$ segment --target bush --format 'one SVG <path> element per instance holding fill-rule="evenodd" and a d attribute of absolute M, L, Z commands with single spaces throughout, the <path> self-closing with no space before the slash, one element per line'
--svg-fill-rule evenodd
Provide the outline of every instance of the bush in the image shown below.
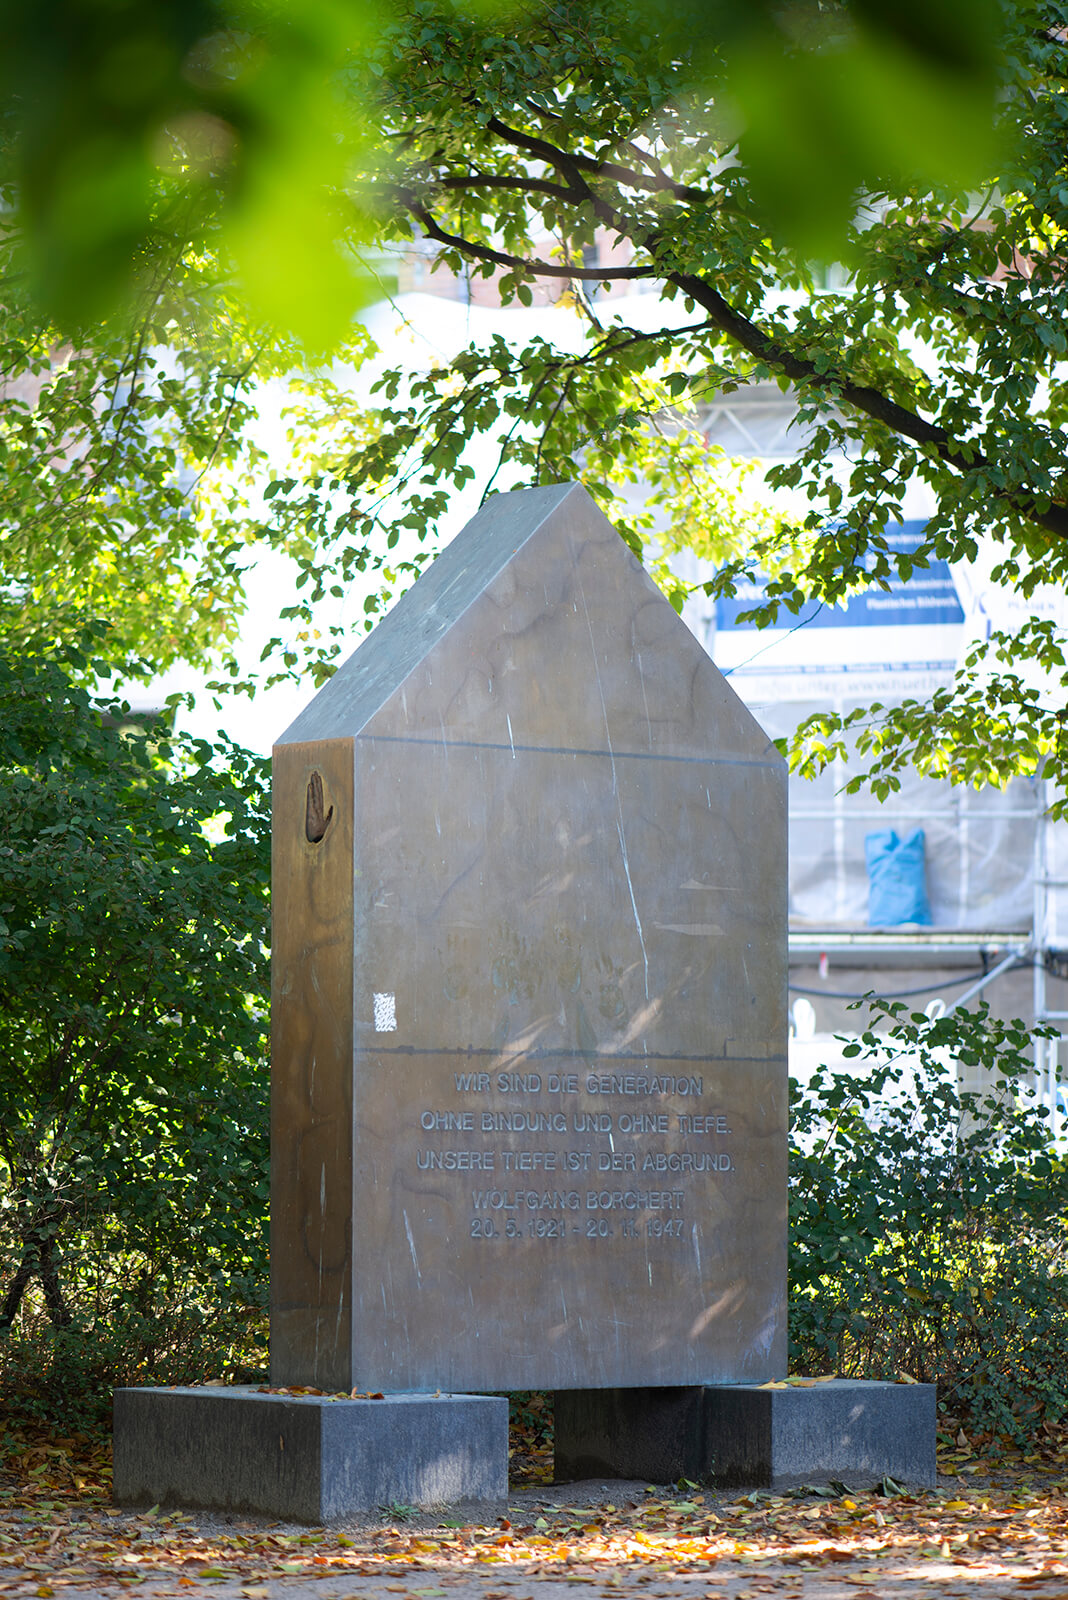
<path fill-rule="evenodd" d="M 1068 1170 L 1052 1139 L 1048 1112 L 1036 1094 L 1026 1026 L 994 1019 L 986 1007 L 933 1020 L 876 1002 L 876 1019 L 891 1023 L 882 1035 L 871 1030 L 844 1052 L 857 1060 L 850 1075 L 823 1070 L 803 1090 L 793 1083 L 791 1171 L 791 1360 L 795 1369 L 877 1378 L 907 1376 L 938 1383 L 941 1404 L 970 1416 L 974 1424 L 1024 1441 L 1042 1421 L 1058 1422 L 1068 1414 Z M 957 1082 L 960 1070 L 978 1086 L 966 1091 Z"/>
<path fill-rule="evenodd" d="M 32 655 L 0 661 L 0 805 L 5 822 L 0 850 L 0 1377 L 7 1401 L 37 1415 L 94 1420 L 107 1412 L 112 1383 L 209 1376 L 223 1360 L 260 1362 L 265 1329 L 268 1075 L 267 1057 L 269 814 L 265 764 L 238 749 L 183 741 L 95 706 L 54 661 Z"/>

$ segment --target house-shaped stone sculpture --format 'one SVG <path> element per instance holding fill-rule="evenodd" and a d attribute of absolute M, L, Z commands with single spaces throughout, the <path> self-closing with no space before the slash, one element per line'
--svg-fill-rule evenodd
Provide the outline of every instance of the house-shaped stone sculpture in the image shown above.
<path fill-rule="evenodd" d="M 121 1504 L 179 1504 L 330 1521 L 391 1503 L 465 1503 L 465 1515 L 498 1516 L 508 1489 L 507 1402 L 485 1390 L 554 1389 L 556 1473 L 783 1487 L 821 1481 L 934 1483 L 935 1387 L 842 1381 L 766 1388 L 786 1373 L 786 801 L 784 766 L 760 729 L 585 491 L 561 485 L 490 500 L 281 738 L 274 766 L 271 1386 L 117 1390 L 114 1435 L 115 1493 Z"/>
<path fill-rule="evenodd" d="M 783 760 L 584 489 L 566 484 L 491 498 L 282 736 L 274 752 L 272 1224 L 272 1381 L 337 1390 L 571 1389 L 762 1382 L 786 1373 L 786 781 Z"/>

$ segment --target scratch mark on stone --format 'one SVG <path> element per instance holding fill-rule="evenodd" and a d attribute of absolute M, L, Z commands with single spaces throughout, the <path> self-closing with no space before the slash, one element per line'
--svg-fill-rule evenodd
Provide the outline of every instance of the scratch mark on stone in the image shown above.
<path fill-rule="evenodd" d="M 419 1266 L 411 1228 L 406 1210 L 404 1210 L 403 1215 L 406 1234 L 414 1267 L 416 1272 L 418 1284 L 421 1288 L 421 1272 Z"/>
<path fill-rule="evenodd" d="M 339 1294 L 337 1316 L 335 1324 L 334 1349 L 337 1350 L 340 1340 L 340 1334 L 341 1324 L 344 1306 L 344 1282 L 342 1281 L 341 1289 Z"/>
<path fill-rule="evenodd" d="M 642 952 L 644 968 L 644 988 L 646 1001 L 650 999 L 649 984 L 649 964 L 641 920 L 638 910 L 632 882 L 619 802 L 617 793 L 617 830 L 620 843 L 621 853 L 635 924 Z"/>
<path fill-rule="evenodd" d="M 645 688 L 641 654 L 636 652 L 636 657 L 642 694 L 649 743 L 651 748 L 653 743 L 652 739 L 651 720 Z"/>
<path fill-rule="evenodd" d="M 601 702 L 607 748 L 611 767 L 613 795 L 616 801 L 617 817 L 617 828 L 623 865 L 636 928 L 643 958 L 645 999 L 649 1000 L 649 963 L 642 925 L 636 902 L 631 875 L 624 831 L 621 801 L 618 788 L 616 764 L 593 630 L 581 578 L 579 578 L 579 590 L 582 600 L 590 641 L 595 676 Z"/>
<path fill-rule="evenodd" d="M 516 759 L 514 741 L 512 727 L 510 719 L 510 715 L 506 714 L 506 720 L 512 757 L 513 761 Z"/>
<path fill-rule="evenodd" d="M 323 1304 L 323 1229 L 322 1224 L 325 1219 L 325 1161 L 321 1166 L 320 1191 L 321 1223 L 319 1234 L 318 1263 L 317 1314 L 315 1318 L 314 1373 L 317 1374 L 319 1369 L 319 1351 Z"/>

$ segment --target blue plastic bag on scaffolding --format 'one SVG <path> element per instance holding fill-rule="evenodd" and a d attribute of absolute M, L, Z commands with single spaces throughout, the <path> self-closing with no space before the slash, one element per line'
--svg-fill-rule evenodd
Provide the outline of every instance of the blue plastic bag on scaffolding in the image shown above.
<path fill-rule="evenodd" d="M 918 828 L 901 841 L 895 830 L 889 828 L 868 833 L 865 837 L 865 851 L 869 885 L 869 925 L 873 927 L 890 927 L 908 924 L 930 925 L 932 920 L 925 879 L 925 834 Z"/>

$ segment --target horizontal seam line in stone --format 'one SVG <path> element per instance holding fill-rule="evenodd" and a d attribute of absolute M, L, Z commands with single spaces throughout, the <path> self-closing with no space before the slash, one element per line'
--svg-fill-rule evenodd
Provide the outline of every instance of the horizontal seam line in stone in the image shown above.
<path fill-rule="evenodd" d="M 628 759 L 711 766 L 757 767 L 778 770 L 782 761 L 760 758 L 734 758 L 711 756 L 664 755 L 646 752 L 591 749 L 576 747 L 534 746 L 493 742 L 360 733 L 354 736 L 358 742 L 376 742 L 450 748 L 481 749 L 504 752 L 599 757 L 606 759 Z"/>
<path fill-rule="evenodd" d="M 788 1058 L 786 1054 L 750 1057 L 646 1053 L 640 1054 L 614 1054 L 584 1053 L 562 1049 L 540 1049 L 533 1051 L 522 1051 L 507 1055 L 491 1047 L 455 1047 L 433 1046 L 422 1047 L 398 1044 L 393 1046 L 356 1047 L 361 1055 L 460 1056 L 498 1057 L 503 1062 L 511 1062 L 566 1059 L 600 1063 L 644 1061 L 653 1062 L 663 1061 L 713 1065 L 727 1062 L 767 1064 L 785 1063 Z"/>

